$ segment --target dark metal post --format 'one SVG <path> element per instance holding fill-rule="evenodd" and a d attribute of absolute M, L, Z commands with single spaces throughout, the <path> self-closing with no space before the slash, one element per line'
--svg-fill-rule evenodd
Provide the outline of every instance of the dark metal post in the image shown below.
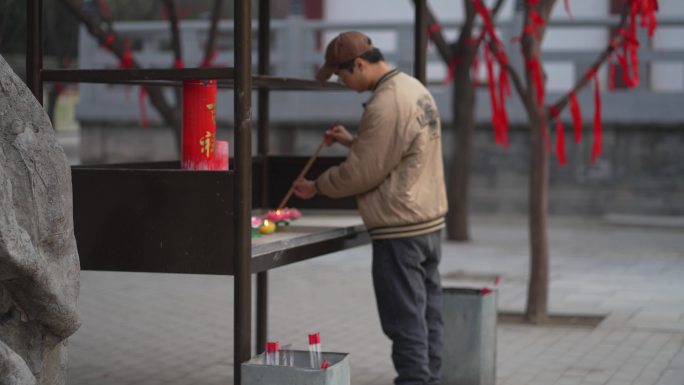
<path fill-rule="evenodd" d="M 262 172 L 260 176 L 262 189 L 261 207 L 268 207 L 268 174 L 269 134 L 269 89 L 263 88 L 258 91 L 258 153 L 262 159 Z M 265 271 L 257 274 L 256 294 L 257 298 L 256 321 L 256 349 L 259 353 L 265 347 L 268 336 L 268 272 Z M 258 74 L 268 76 L 270 68 L 270 0 L 259 0 L 258 61 Z"/>
<path fill-rule="evenodd" d="M 42 19 L 42 0 L 29 0 L 27 3 L 27 33 L 26 37 L 27 41 L 26 79 L 27 85 L 41 105 L 43 104 L 42 96 L 43 92 L 41 74 L 43 58 Z"/>
<path fill-rule="evenodd" d="M 416 78 L 424 84 L 426 84 L 426 74 L 427 34 L 427 11 L 426 0 L 415 0 L 415 19 L 414 42 L 415 46 L 414 59 L 414 77 Z"/>
<path fill-rule="evenodd" d="M 234 191 L 236 220 L 236 233 L 234 251 L 234 384 L 238 385 L 242 382 L 240 376 L 241 364 L 249 359 L 251 355 L 251 242 L 252 176 L 251 141 L 251 0 L 235 0 L 234 7 L 235 33 L 234 37 L 235 57 L 234 106 L 234 142 L 236 166 Z"/>

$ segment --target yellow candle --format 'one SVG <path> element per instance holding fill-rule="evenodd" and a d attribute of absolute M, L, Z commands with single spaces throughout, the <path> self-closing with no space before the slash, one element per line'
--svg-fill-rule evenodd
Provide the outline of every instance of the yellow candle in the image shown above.
<path fill-rule="evenodd" d="M 272 233 L 276 230 L 276 226 L 275 222 L 268 220 L 264 220 L 263 224 L 262 225 L 259 230 L 260 230 L 260 232 L 264 234 L 268 234 Z"/>

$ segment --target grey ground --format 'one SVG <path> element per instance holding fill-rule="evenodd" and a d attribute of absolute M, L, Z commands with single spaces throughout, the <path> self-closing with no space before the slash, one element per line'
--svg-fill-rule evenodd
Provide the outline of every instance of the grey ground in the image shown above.
<path fill-rule="evenodd" d="M 578 384 L 637 385 L 684 385 L 684 222 L 655 221 L 633 217 L 593 218 L 550 218 L 551 265 L 550 309 L 552 314 L 607 316 L 598 326 L 532 326 L 505 322 L 498 325 L 497 385 L 573 385 Z M 84 271 L 82 275 L 80 306 L 83 326 L 70 340 L 69 384 L 232 384 L 233 285 L 232 277 L 98 272 Z M 370 277 L 370 246 L 366 246 L 270 271 L 270 338 L 306 350 L 306 333 L 320 331 L 324 350 L 350 353 L 353 385 L 390 385 L 394 375 L 389 355 L 390 346 L 379 327 Z M 518 313 L 524 309 L 529 255 L 526 220 L 521 217 L 477 217 L 473 218 L 473 242 L 466 244 L 445 242 L 441 270 L 447 284 L 475 286 L 492 285 L 491 276 L 500 275 L 499 310 Z"/>

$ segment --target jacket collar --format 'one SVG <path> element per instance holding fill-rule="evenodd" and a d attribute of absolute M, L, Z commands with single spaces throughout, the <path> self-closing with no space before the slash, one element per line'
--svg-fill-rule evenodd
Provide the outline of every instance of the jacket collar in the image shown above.
<path fill-rule="evenodd" d="M 371 91 L 375 91 L 383 82 L 396 75 L 400 72 L 396 69 L 396 68 L 387 72 L 380 77 L 375 83 L 371 89 Z"/>

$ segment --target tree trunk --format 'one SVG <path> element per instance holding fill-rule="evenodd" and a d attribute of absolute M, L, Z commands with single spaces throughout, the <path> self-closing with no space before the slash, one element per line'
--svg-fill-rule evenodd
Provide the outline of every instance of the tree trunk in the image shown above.
<path fill-rule="evenodd" d="M 544 132 L 548 123 L 546 117 L 534 100 L 526 100 L 530 124 L 531 166 L 529 193 L 529 223 L 531 258 L 527 305 L 525 315 L 526 321 L 537 324 L 546 322 L 548 318 L 547 306 L 548 298 L 549 252 L 547 229 L 548 187 L 548 153 L 546 145 L 546 136 Z"/>
<path fill-rule="evenodd" d="M 450 208 L 447 218 L 447 231 L 448 239 L 459 241 L 469 241 L 470 237 L 468 217 L 468 189 L 471 164 L 472 144 L 472 136 L 474 128 L 475 92 L 470 76 L 470 65 L 466 64 L 457 66 L 453 84 L 453 119 L 456 132 L 456 150 L 452 157 L 451 165 L 449 173 L 449 190 L 448 194 Z"/>

